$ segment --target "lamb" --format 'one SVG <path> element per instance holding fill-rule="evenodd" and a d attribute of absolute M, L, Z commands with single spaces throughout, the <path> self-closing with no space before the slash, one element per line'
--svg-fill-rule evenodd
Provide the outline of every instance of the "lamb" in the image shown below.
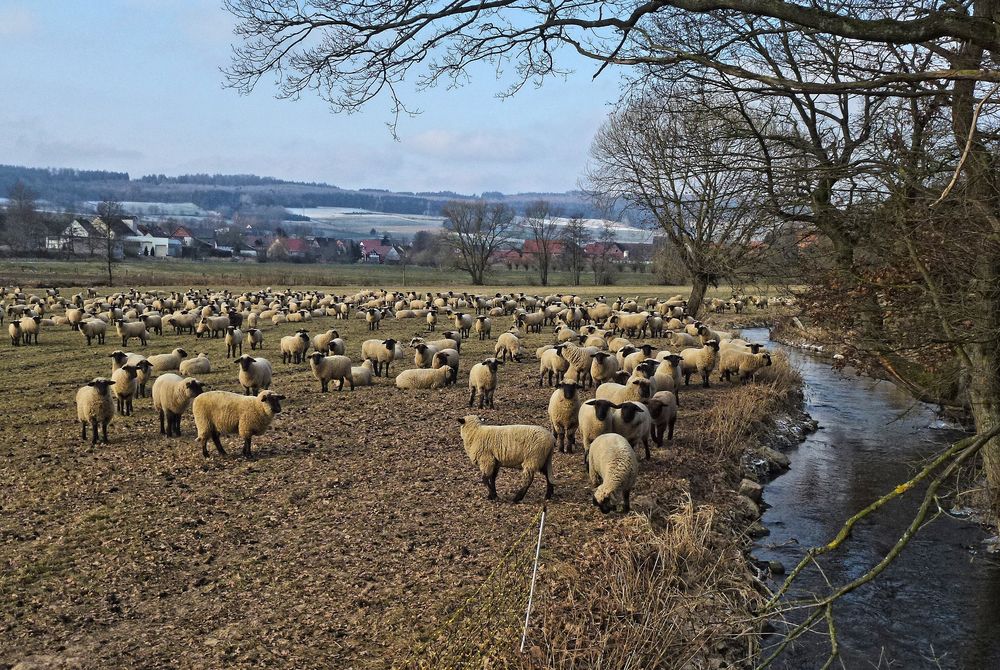
<path fill-rule="evenodd" d="M 371 386 L 373 369 L 371 361 L 365 360 L 361 366 L 355 366 L 351 368 L 351 376 L 354 387 L 363 386 Z"/>
<path fill-rule="evenodd" d="M 283 363 L 303 363 L 310 341 L 307 331 L 303 330 L 299 330 L 293 335 L 285 336 L 280 339 L 280 349 L 282 353 L 282 359 Z"/>
<path fill-rule="evenodd" d="M 729 382 L 733 373 L 737 374 L 741 382 L 748 382 L 760 368 L 772 365 L 771 355 L 767 352 L 753 353 L 746 351 L 742 352 L 726 349 L 721 352 L 719 359 L 720 378 Z"/>
<path fill-rule="evenodd" d="M 542 386 L 544 378 L 548 375 L 548 385 L 553 387 L 553 375 L 557 384 L 561 382 L 565 374 L 569 369 L 569 362 L 562 356 L 562 351 L 565 346 L 564 343 L 543 351 L 540 357 L 539 372 L 539 386 Z"/>
<path fill-rule="evenodd" d="M 207 355 L 203 352 L 193 358 L 189 358 L 181 362 L 179 369 L 180 373 L 185 376 L 202 375 L 211 372 L 211 364 Z"/>
<path fill-rule="evenodd" d="M 446 386 L 452 382 L 452 371 L 450 367 L 443 368 L 425 369 L 418 368 L 401 371 L 395 378 L 395 386 L 400 389 L 437 389 Z"/>
<path fill-rule="evenodd" d="M 244 439 L 242 454 L 247 459 L 251 458 L 251 437 L 262 434 L 270 425 L 274 418 L 281 411 L 280 402 L 286 397 L 265 389 L 255 396 L 248 397 L 224 391 L 212 391 L 200 394 L 194 400 L 192 407 L 198 435 L 197 440 L 201 445 L 203 457 L 208 457 L 207 442 L 211 438 L 220 454 L 225 455 L 219 435 L 236 433 Z"/>
<path fill-rule="evenodd" d="M 353 376 L 351 372 L 352 365 L 349 357 L 340 355 L 326 356 L 317 350 L 308 356 L 310 367 L 314 376 L 321 384 L 321 391 L 325 394 L 328 390 L 328 385 L 331 380 L 340 380 L 338 391 L 342 391 L 346 380 L 350 385 L 350 391 L 354 390 Z"/>
<path fill-rule="evenodd" d="M 604 351 L 599 351 L 593 355 L 590 372 L 591 378 L 594 384 L 599 387 L 602 383 L 612 381 L 615 373 L 619 371 L 619 364 L 617 358 L 613 355 Z"/>
<path fill-rule="evenodd" d="M 667 433 L 666 440 L 672 441 L 677 414 L 677 404 L 675 394 L 669 391 L 657 391 L 650 399 L 647 405 L 652 423 L 651 428 L 651 436 L 659 448 L 663 448 L 665 429 Z"/>
<path fill-rule="evenodd" d="M 498 357 L 503 361 L 510 359 L 520 362 L 521 356 L 521 343 L 519 338 L 511 332 L 505 332 L 500 335 L 496 344 L 494 355 Z"/>
<path fill-rule="evenodd" d="M 111 387 L 114 383 L 111 379 L 98 377 L 92 380 L 78 390 L 76 394 L 77 416 L 82 425 L 82 432 L 81 439 L 86 442 L 87 436 L 87 427 L 90 423 L 92 430 L 92 445 L 96 445 L 98 438 L 98 426 L 100 425 L 102 431 L 104 444 L 108 444 L 107 428 L 115 414 L 115 407 L 112 400 Z"/>
<path fill-rule="evenodd" d="M 153 371 L 162 372 L 174 370 L 178 370 L 183 359 L 187 357 L 187 352 L 181 348 L 175 348 L 171 353 L 154 355 L 149 356 L 147 360 L 151 363 Z"/>
<path fill-rule="evenodd" d="M 548 405 L 548 414 L 552 428 L 553 435 L 558 441 L 560 453 L 573 453 L 575 442 L 575 435 L 578 425 L 578 416 L 581 403 L 579 394 L 577 392 L 579 387 L 574 383 L 560 383 L 551 396 Z"/>
<path fill-rule="evenodd" d="M 468 406 L 472 407 L 478 391 L 479 394 L 479 409 L 483 408 L 485 402 L 492 409 L 494 405 L 494 396 L 498 380 L 497 368 L 504 363 L 496 358 L 488 358 L 483 361 L 474 365 L 470 371 L 469 382 L 469 387 L 471 391 Z"/>
<path fill-rule="evenodd" d="M 613 428 L 614 432 L 626 438 L 634 449 L 638 452 L 640 445 L 644 445 L 647 461 L 651 458 L 649 443 L 652 427 L 652 422 L 650 412 L 642 402 L 627 401 L 620 404 L 617 411 L 613 417 Z"/>
<path fill-rule="evenodd" d="M 257 394 L 259 391 L 269 389 L 272 376 L 272 368 L 270 362 L 264 358 L 257 358 L 244 354 L 233 362 L 241 367 L 237 377 L 246 395 Z"/>
<path fill-rule="evenodd" d="M 620 404 L 630 401 L 637 401 L 642 402 L 650 397 L 650 381 L 645 379 L 638 378 L 633 376 L 629 378 L 626 384 L 621 384 L 609 382 L 601 385 L 596 392 L 596 399 L 603 399 L 608 400 L 615 404 Z"/>
<path fill-rule="evenodd" d="M 160 433 L 168 437 L 181 435 L 180 423 L 181 417 L 193 401 L 197 397 L 204 391 L 203 384 L 195 378 L 185 378 L 172 373 L 159 376 L 155 381 L 152 388 L 153 405 L 159 415 L 160 427 Z"/>
<path fill-rule="evenodd" d="M 138 338 L 141 342 L 143 346 L 147 346 L 148 333 L 146 329 L 145 324 L 140 321 L 134 322 L 127 322 L 122 319 L 115 320 L 117 334 L 122 338 L 122 347 L 127 346 L 129 340 L 133 338 Z"/>
<path fill-rule="evenodd" d="M 37 315 L 33 316 L 22 316 L 19 323 L 22 336 L 22 340 L 24 344 L 38 343 L 38 337 L 41 327 L 41 317 Z"/>
<path fill-rule="evenodd" d="M 362 343 L 361 355 L 363 360 L 368 360 L 373 363 L 375 375 L 378 377 L 382 376 L 384 365 L 384 371 L 387 376 L 389 367 L 395 359 L 396 340 L 390 338 L 385 340 L 371 339 L 367 340 Z"/>
<path fill-rule="evenodd" d="M 129 416 L 133 413 L 133 399 L 137 389 L 137 367 L 130 365 L 126 365 L 114 371 L 111 378 L 113 382 L 112 392 L 116 399 L 118 413 Z"/>
<path fill-rule="evenodd" d="M 483 426 L 479 417 L 470 415 L 460 419 L 463 446 L 470 460 L 479 467 L 483 484 L 488 488 L 488 500 L 496 500 L 496 479 L 501 467 L 520 468 L 522 472 L 522 483 L 513 500 L 516 504 L 523 499 L 537 471 L 546 477 L 546 501 L 552 497 L 554 490 L 551 478 L 551 463 L 556 441 L 549 432 L 540 426 L 525 425 Z"/>
<path fill-rule="evenodd" d="M 592 399 L 582 403 L 578 413 L 578 425 L 581 439 L 584 449 L 584 466 L 587 467 L 587 458 L 590 445 L 598 436 L 613 431 L 614 411 L 618 406 L 607 400 Z"/>
<path fill-rule="evenodd" d="M 589 465 L 589 478 L 591 487 L 595 489 L 592 499 L 594 504 L 605 514 L 611 511 L 613 498 L 620 494 L 623 500 L 623 511 L 627 514 L 630 510 L 630 494 L 636 483 L 638 475 L 638 462 L 635 452 L 623 436 L 611 433 L 598 436 L 591 446 Z"/>
<path fill-rule="evenodd" d="M 263 349 L 264 338 L 263 337 L 263 333 L 260 329 L 251 327 L 245 333 L 249 341 L 252 350 Z"/>
<path fill-rule="evenodd" d="M 242 354 L 244 335 L 243 331 L 238 327 L 230 325 L 226 330 L 225 341 L 227 348 L 226 358 L 237 358 L 237 349 L 240 356 Z"/>
<path fill-rule="evenodd" d="M 457 379 L 459 370 L 460 357 L 458 352 L 453 349 L 446 349 L 435 354 L 432 365 L 435 369 L 447 366 L 452 370 L 452 384 L 457 383 Z"/>
<path fill-rule="evenodd" d="M 685 379 L 685 386 L 689 385 L 690 377 L 697 371 L 702 377 L 704 388 L 709 388 L 709 375 L 716 368 L 718 361 L 719 344 L 717 340 L 708 340 L 702 348 L 690 348 L 684 349 L 679 353 L 682 359 L 682 367 L 681 371 Z"/>
<path fill-rule="evenodd" d="M 479 340 L 484 340 L 489 338 L 490 336 L 492 324 L 491 320 L 485 316 L 477 316 L 475 322 L 474 327 L 479 336 Z"/>
<path fill-rule="evenodd" d="M 83 334 L 86 339 L 88 347 L 95 338 L 99 344 L 105 344 L 106 324 L 99 319 L 90 319 L 77 324 L 77 329 Z"/>
<path fill-rule="evenodd" d="M 419 368 L 431 368 L 434 357 L 438 352 L 437 347 L 422 342 L 414 345 L 414 364 Z"/>

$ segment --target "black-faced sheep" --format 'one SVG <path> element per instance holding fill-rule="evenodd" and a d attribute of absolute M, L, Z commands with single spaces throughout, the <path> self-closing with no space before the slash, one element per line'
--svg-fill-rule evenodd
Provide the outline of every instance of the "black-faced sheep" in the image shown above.
<path fill-rule="evenodd" d="M 529 425 L 483 426 L 479 417 L 470 415 L 458 420 L 462 424 L 461 433 L 464 448 L 470 460 L 479 467 L 483 483 L 488 489 L 488 499 L 493 500 L 497 498 L 496 479 L 501 467 L 516 468 L 522 470 L 522 483 L 513 500 L 516 504 L 524 498 L 537 471 L 546 477 L 546 501 L 552 497 L 554 488 L 551 478 L 551 462 L 556 443 L 552 435 L 542 427 Z"/>
<path fill-rule="evenodd" d="M 100 426 L 104 443 L 108 444 L 107 428 L 115 414 L 115 408 L 111 392 L 111 388 L 114 382 L 107 378 L 95 378 L 79 389 L 76 394 L 77 416 L 82 425 L 81 440 L 86 441 L 88 423 L 92 429 L 92 445 L 96 445 L 98 438 L 98 427 Z"/>
<path fill-rule="evenodd" d="M 251 458 L 251 438 L 263 433 L 270 425 L 274 418 L 281 410 L 280 402 L 284 396 L 265 389 L 255 396 L 245 396 L 224 391 L 213 391 L 202 393 L 195 398 L 192 407 L 198 435 L 197 440 L 202 448 L 203 456 L 208 457 L 207 442 L 211 438 L 220 454 L 226 454 L 219 439 L 222 434 L 238 434 L 244 441 L 242 454 L 246 458 Z"/>

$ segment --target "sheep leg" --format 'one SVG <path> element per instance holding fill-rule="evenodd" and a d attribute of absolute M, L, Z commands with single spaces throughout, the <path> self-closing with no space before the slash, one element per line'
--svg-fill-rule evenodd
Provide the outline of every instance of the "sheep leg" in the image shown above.
<path fill-rule="evenodd" d="M 564 442 L 564 433 L 560 431 L 553 430 L 553 435 L 554 439 L 558 442 L 559 448 L 559 453 L 565 453 Z"/>
<path fill-rule="evenodd" d="M 702 372 L 703 386 L 704 388 L 708 388 L 710 387 L 709 378 L 709 370 L 708 372 L 707 370 Z"/>
<path fill-rule="evenodd" d="M 500 468 L 500 463 L 495 461 L 489 474 L 484 474 L 482 477 L 483 484 L 488 488 L 488 500 L 495 500 L 497 496 L 495 484 Z"/>
<path fill-rule="evenodd" d="M 649 439 L 647 435 L 643 440 L 645 451 L 647 461 L 651 459 L 651 454 L 649 444 Z"/>
<path fill-rule="evenodd" d="M 670 419 L 668 426 L 668 431 L 667 440 L 672 442 L 674 430 L 674 425 L 676 420 L 676 416 Z M 661 436 L 661 447 L 662 445 L 662 434 Z"/>
<path fill-rule="evenodd" d="M 108 425 L 109 421 L 107 420 L 102 422 L 102 434 L 103 442 L 105 445 L 109 443 L 107 432 Z M 94 436 L 96 439 L 96 425 L 95 424 L 94 432 L 95 434 Z M 95 444 L 96 440 L 95 438 Z"/>
<path fill-rule="evenodd" d="M 513 500 L 514 503 L 519 503 L 525 496 L 534 478 L 534 472 L 530 469 L 524 469 L 522 478 L 523 484 L 516 494 Z"/>
<path fill-rule="evenodd" d="M 468 404 L 469 407 L 472 407 L 475 399 L 476 393 L 476 389 L 473 387 L 471 390 L 470 398 Z"/>
<path fill-rule="evenodd" d="M 244 440 L 244 444 L 242 452 L 243 456 L 247 459 L 252 459 L 251 446 L 251 437 L 246 437 Z"/>
<path fill-rule="evenodd" d="M 687 386 L 689 385 L 692 374 L 691 372 L 685 372 L 684 375 L 684 385 Z"/>
<path fill-rule="evenodd" d="M 215 446 L 220 454 L 227 455 L 221 443 L 219 434 L 216 430 L 211 433 L 211 437 Z M 205 454 L 207 457 L 207 452 Z"/>
<path fill-rule="evenodd" d="M 82 427 L 82 431 L 81 440 L 85 442 L 87 437 L 87 422 L 85 421 L 81 421 Z"/>
<path fill-rule="evenodd" d="M 568 444 L 568 453 L 573 453 L 575 446 L 575 430 L 568 432 L 567 436 Z"/>
<path fill-rule="evenodd" d="M 623 509 L 623 513 L 630 513 L 630 491 L 626 489 L 623 493 L 623 502 L 624 500 Z"/>
<path fill-rule="evenodd" d="M 165 420 L 165 414 L 163 409 L 160 409 L 158 413 L 159 415 L 160 429 L 160 433 L 169 436 L 169 434 L 166 429 Z"/>
<path fill-rule="evenodd" d="M 326 393 L 328 390 L 328 381 L 325 379 L 321 379 L 321 392 Z"/>
<path fill-rule="evenodd" d="M 550 474 L 551 466 L 551 454 L 541 469 L 542 474 L 545 476 L 546 482 L 546 487 L 545 500 L 548 500 L 552 498 L 554 491 L 554 486 L 551 480 Z"/>

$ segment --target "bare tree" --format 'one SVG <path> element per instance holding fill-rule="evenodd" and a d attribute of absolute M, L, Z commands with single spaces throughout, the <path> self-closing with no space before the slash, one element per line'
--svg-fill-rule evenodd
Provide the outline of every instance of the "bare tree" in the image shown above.
<path fill-rule="evenodd" d="M 563 230 L 562 240 L 565 248 L 564 257 L 571 274 L 574 285 L 580 285 L 581 276 L 585 261 L 585 247 L 591 240 L 590 236 L 584 223 L 582 215 L 576 214 L 570 218 Z"/>
<path fill-rule="evenodd" d="M 595 285 L 614 285 L 615 273 L 615 265 L 611 258 L 612 251 L 616 243 L 617 236 L 612 222 L 606 220 L 603 224 L 594 246 L 594 250 L 590 255 L 590 262 L 593 273 Z"/>
<path fill-rule="evenodd" d="M 36 203 L 37 194 L 22 181 L 18 179 L 8 192 L 8 202 L 6 208 L 6 218 L 7 240 L 13 249 L 24 251 L 34 248 L 37 244 L 40 223 Z"/>
<path fill-rule="evenodd" d="M 550 269 L 553 262 L 560 235 L 560 227 L 556 222 L 557 212 L 548 201 L 538 200 L 528 205 L 525 212 L 525 225 L 530 233 L 535 246 L 534 255 L 539 273 L 539 281 L 542 286 L 548 286 Z"/>
<path fill-rule="evenodd" d="M 113 276 L 112 265 L 115 258 L 115 249 L 117 237 L 114 231 L 114 223 L 120 220 L 124 212 L 123 206 L 116 200 L 106 198 L 97 205 L 97 213 L 104 225 L 103 229 L 104 247 L 109 286 L 113 286 Z"/>
<path fill-rule="evenodd" d="M 491 203 L 481 200 L 475 201 L 450 201 L 442 208 L 442 212 L 447 219 L 445 225 L 450 231 L 446 238 L 453 253 L 456 257 L 457 268 L 469 272 L 473 285 L 483 285 L 492 255 L 509 243 L 509 236 L 515 221 L 513 211 L 504 203 Z"/>

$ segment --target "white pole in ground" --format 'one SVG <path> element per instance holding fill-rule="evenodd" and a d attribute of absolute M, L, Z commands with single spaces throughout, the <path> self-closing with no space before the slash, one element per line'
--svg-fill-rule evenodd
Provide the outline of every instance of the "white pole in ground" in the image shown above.
<path fill-rule="evenodd" d="M 534 564 L 528 603 L 525 618 L 521 643 L 519 652 L 523 653 L 525 649 L 527 631 L 534 596 L 538 565 L 540 554 L 542 536 L 547 510 L 547 504 L 544 503 L 540 521 Z"/>

